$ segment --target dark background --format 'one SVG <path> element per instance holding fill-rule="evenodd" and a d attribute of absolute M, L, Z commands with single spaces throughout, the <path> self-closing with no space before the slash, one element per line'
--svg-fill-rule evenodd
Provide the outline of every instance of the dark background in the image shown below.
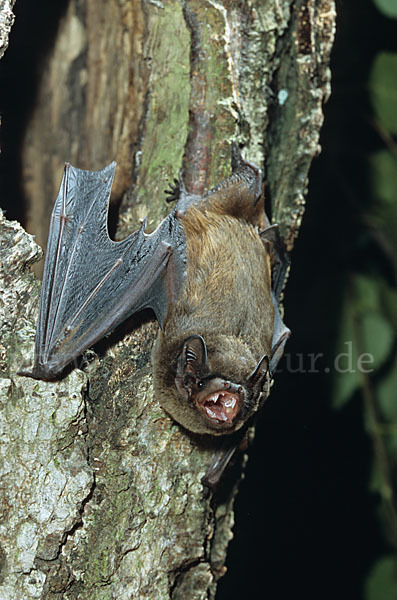
<path fill-rule="evenodd" d="M 368 225 L 367 216 L 376 201 L 369 180 L 368 156 L 385 144 L 372 124 L 373 111 L 368 86 L 370 70 L 377 53 L 384 50 L 397 52 L 397 21 L 381 15 L 370 0 L 346 0 L 338 3 L 338 27 L 332 62 L 332 96 L 325 109 L 325 124 L 321 137 L 322 153 L 311 169 L 307 207 L 300 235 L 292 256 L 292 268 L 285 295 L 285 321 L 293 333 L 287 349 L 291 357 L 289 373 L 285 361 L 258 425 L 256 438 L 236 503 L 235 537 L 229 548 L 227 575 L 219 583 L 217 600 L 231 600 L 252 597 L 276 600 L 302 595 L 306 598 L 366 600 L 365 582 L 377 561 L 395 551 L 379 514 L 381 501 L 378 494 L 369 488 L 374 453 L 373 441 L 365 429 L 362 391 L 357 389 L 348 402 L 337 411 L 332 402 L 334 373 L 323 371 L 337 353 L 339 327 L 346 290 L 352 273 L 375 273 L 389 285 L 393 278 L 393 265 L 390 256 Z M 58 2 L 40 2 L 44 10 L 37 11 L 37 3 L 17 2 L 15 8 L 17 18 L 11 34 L 10 47 L 0 64 L 1 114 L 5 115 L 1 132 L 2 157 L 0 165 L 2 207 L 6 209 L 8 218 L 24 221 L 24 199 L 15 182 L 19 167 L 19 148 L 34 96 L 39 61 L 53 41 L 47 38 L 31 40 L 32 19 L 40 17 L 43 31 L 56 32 L 55 24 L 68 4 L 63 0 Z M 318 373 L 297 373 L 299 355 L 323 354 Z M 389 583 L 379 589 L 378 600 L 397 598 L 397 587 Z M 25 83 L 22 90 L 11 84 L 16 69 Z"/>

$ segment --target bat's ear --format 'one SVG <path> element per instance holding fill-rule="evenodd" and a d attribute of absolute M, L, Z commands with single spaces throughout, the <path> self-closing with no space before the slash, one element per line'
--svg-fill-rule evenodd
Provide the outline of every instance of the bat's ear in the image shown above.
<path fill-rule="evenodd" d="M 247 387 L 256 389 L 259 391 L 263 388 L 265 381 L 270 378 L 269 363 L 269 357 L 265 354 L 259 361 L 255 368 L 249 376 L 247 380 Z"/>
<path fill-rule="evenodd" d="M 184 343 L 178 366 L 182 368 L 184 374 L 190 373 L 195 376 L 202 377 L 208 375 L 210 371 L 208 363 L 207 347 L 202 336 L 198 335 L 194 335 L 187 338 Z"/>
<path fill-rule="evenodd" d="M 210 372 L 207 353 L 207 348 L 204 339 L 199 335 L 194 335 L 185 339 L 181 353 L 178 358 L 176 384 L 179 391 L 184 395 L 190 395 L 194 387 L 200 388 L 200 384 L 203 377 L 207 376 Z"/>

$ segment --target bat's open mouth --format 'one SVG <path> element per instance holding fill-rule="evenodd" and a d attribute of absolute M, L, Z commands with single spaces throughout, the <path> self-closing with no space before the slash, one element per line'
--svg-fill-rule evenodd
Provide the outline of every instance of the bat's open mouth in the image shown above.
<path fill-rule="evenodd" d="M 231 424 L 240 410 L 240 397 L 236 394 L 222 391 L 213 393 L 200 400 L 199 403 L 208 418 L 219 423 Z"/>

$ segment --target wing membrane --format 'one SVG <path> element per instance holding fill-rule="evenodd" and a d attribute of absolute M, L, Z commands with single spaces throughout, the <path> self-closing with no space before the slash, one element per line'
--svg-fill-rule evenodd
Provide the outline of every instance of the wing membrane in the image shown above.
<path fill-rule="evenodd" d="M 45 262 L 35 349 L 35 360 L 32 372 L 23 374 L 38 378 L 50 379 L 59 375 L 68 363 L 130 315 L 146 307 L 152 307 L 161 325 L 166 315 L 171 290 L 175 298 L 184 280 L 186 259 L 185 240 L 182 225 L 173 211 L 150 236 L 144 233 L 144 225 L 121 242 L 114 242 L 109 238 L 107 224 L 108 205 L 116 164 L 112 163 L 100 171 L 94 172 L 80 170 L 67 164 L 57 199 L 52 213 Z M 172 261 L 172 269 L 167 268 Z"/>

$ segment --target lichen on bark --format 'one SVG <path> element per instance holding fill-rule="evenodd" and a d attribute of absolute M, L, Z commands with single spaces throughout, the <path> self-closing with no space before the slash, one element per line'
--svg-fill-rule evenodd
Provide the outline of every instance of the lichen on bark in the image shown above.
<path fill-rule="evenodd" d="M 36 566 L 38 560 L 52 561 L 57 558 L 66 535 L 80 520 L 81 501 L 88 495 L 93 482 L 92 471 L 87 465 L 84 437 L 85 421 L 84 391 L 87 377 L 80 371 L 75 371 L 66 381 L 51 385 L 33 380 L 22 380 L 15 374 L 22 362 L 32 358 L 33 325 L 37 314 L 39 284 L 25 268 L 41 256 L 41 250 L 19 224 L 7 222 L 0 210 L 1 243 L 0 248 L 0 318 L 1 364 L 0 392 L 1 464 L 0 470 L 2 517 L 0 528 L 0 543 L 4 561 L 2 572 L 1 598 L 30 598 L 41 597 L 45 576 Z"/>
<path fill-rule="evenodd" d="M 0 0 L 0 60 L 5 52 L 8 46 L 8 40 L 9 36 L 14 20 L 14 15 L 12 11 L 13 7 L 15 3 L 15 0 Z"/>

